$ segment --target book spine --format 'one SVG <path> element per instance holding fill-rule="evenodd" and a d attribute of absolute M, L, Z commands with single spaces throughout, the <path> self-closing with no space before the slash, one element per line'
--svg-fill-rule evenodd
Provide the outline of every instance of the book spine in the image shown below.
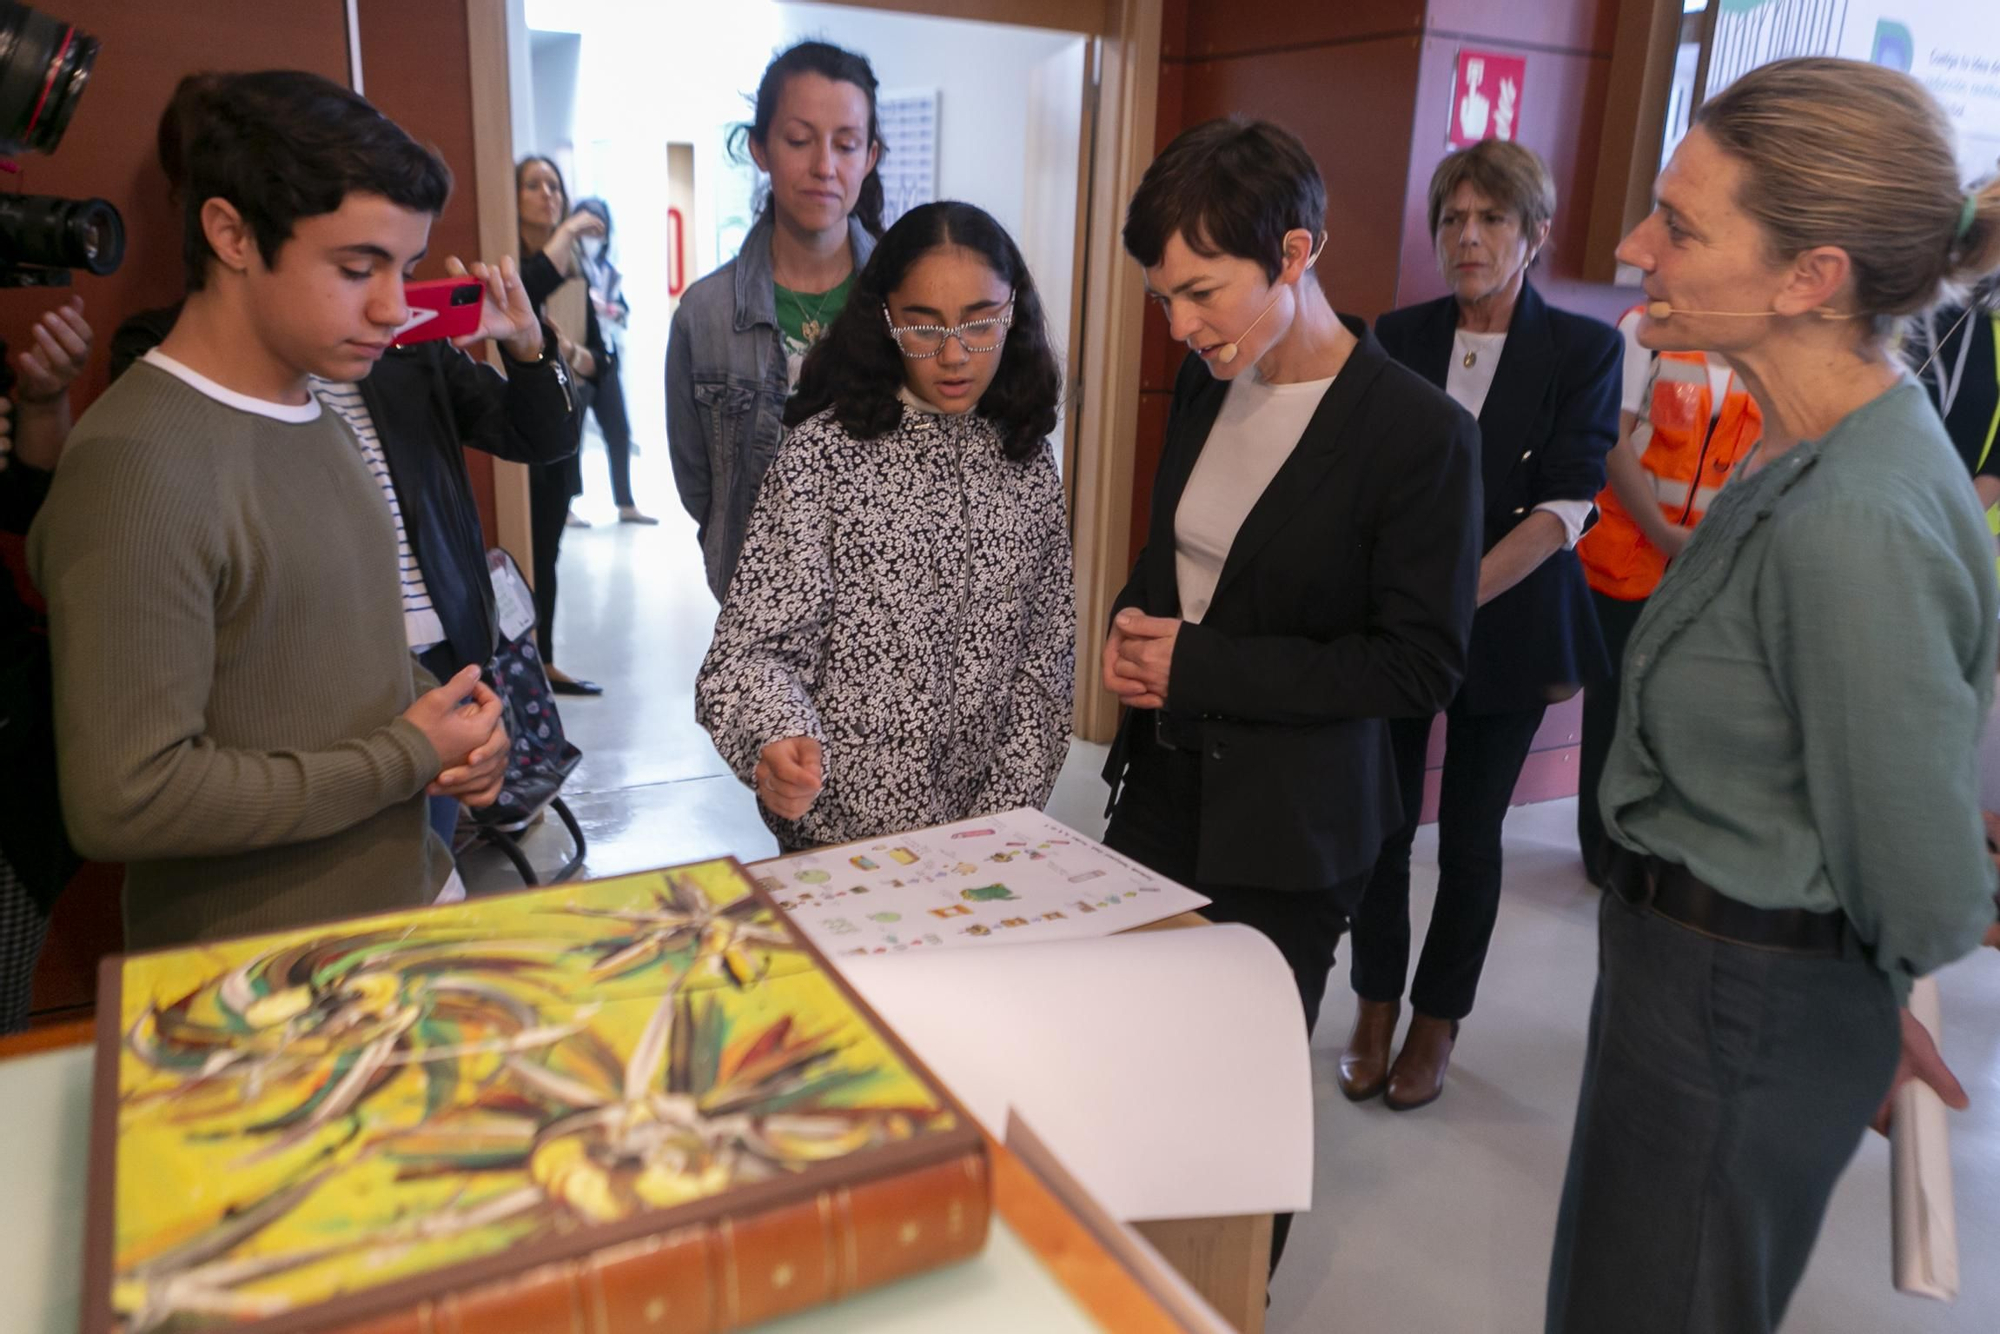
<path fill-rule="evenodd" d="M 435 1296 L 403 1310 L 338 1327 L 339 1334 L 541 1334 L 724 1334 L 974 1256 L 983 1247 L 990 1213 L 990 1187 L 986 1154 L 978 1152 L 889 1177 L 828 1190 L 760 1212 L 694 1225 L 535 1268 L 517 1276 Z"/>

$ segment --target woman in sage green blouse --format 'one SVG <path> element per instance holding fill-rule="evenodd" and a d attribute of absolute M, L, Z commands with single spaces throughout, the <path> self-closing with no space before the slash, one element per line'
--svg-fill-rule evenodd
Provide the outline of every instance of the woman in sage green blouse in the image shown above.
<path fill-rule="evenodd" d="M 1618 258 L 1642 271 L 1649 308 L 1638 337 L 1647 348 L 1724 354 L 1763 410 L 1765 438 L 1668 571 L 1627 643 L 1617 732 L 1599 795 L 1614 851 L 1600 921 L 1600 976 L 1551 1270 L 1548 1331 L 1772 1330 L 1809 1259 L 1831 1190 L 1891 1087 L 1902 1054 L 1936 1053 L 1898 1009 L 1913 980 L 1976 948 L 1994 920 L 1993 879 L 1978 807 L 1975 746 L 1993 691 L 2000 611 L 1989 536 L 1972 489 L 1933 409 L 1889 349 L 1895 323 L 2000 266 L 2000 188 L 1964 192 L 1943 113 L 1916 81 L 1874 65 L 1812 57 L 1761 66 L 1706 102 L 1657 183 L 1657 208 L 1622 243 Z"/>

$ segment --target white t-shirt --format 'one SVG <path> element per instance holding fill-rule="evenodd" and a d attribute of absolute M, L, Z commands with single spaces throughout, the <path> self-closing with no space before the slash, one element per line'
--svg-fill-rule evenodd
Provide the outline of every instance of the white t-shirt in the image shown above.
<path fill-rule="evenodd" d="M 1491 388 L 1507 337 L 1507 332 L 1474 332 L 1461 329 L 1455 331 L 1446 384 L 1446 393 L 1477 419 Z M 1573 548 L 1580 539 L 1595 507 L 1594 502 L 1586 500 L 1553 500 L 1540 503 L 1534 508 L 1553 514 L 1564 525 L 1564 549 Z"/>
<path fill-rule="evenodd" d="M 1654 352 L 1640 345 L 1636 334 L 1644 312 L 1637 307 L 1620 319 L 1617 327 L 1624 339 L 1621 409 L 1643 419 L 1650 410 L 1650 394 L 1656 362 Z M 1731 375 L 1729 364 L 1719 356 L 1704 354 L 1712 402 L 1711 417 L 1719 416 Z"/>
<path fill-rule="evenodd" d="M 1183 493 L 1175 514 L 1176 570 L 1183 621 L 1199 624 L 1207 612 L 1229 551 L 1244 520 L 1294 450 L 1334 378 L 1283 384 L 1268 384 L 1254 369 L 1232 382 Z"/>

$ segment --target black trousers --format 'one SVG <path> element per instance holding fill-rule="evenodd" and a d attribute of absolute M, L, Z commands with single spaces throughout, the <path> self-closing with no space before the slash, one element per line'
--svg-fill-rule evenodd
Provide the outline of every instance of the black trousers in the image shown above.
<path fill-rule="evenodd" d="M 546 666 L 554 664 L 553 639 L 557 592 L 557 565 L 569 507 L 573 494 L 574 460 L 551 465 L 529 465 L 529 487 L 531 534 L 534 551 L 532 580 L 536 619 L 536 645 Z"/>
<path fill-rule="evenodd" d="M 634 506 L 630 480 L 630 467 L 632 436 L 619 371 L 619 359 L 614 355 L 607 355 L 590 406 L 605 442 L 614 501 L 619 507 Z"/>
<path fill-rule="evenodd" d="M 1470 714 L 1460 699 L 1447 709 L 1447 742 L 1439 810 L 1439 881 L 1433 914 L 1410 993 L 1412 1005 L 1420 1014 L 1457 1021 L 1470 1013 L 1497 916 L 1502 879 L 1502 826 L 1512 792 L 1546 708 L 1542 706 L 1498 714 Z M 1365 1000 L 1390 1003 L 1403 997 L 1410 947 L 1409 893 L 1411 848 L 1419 825 L 1425 760 L 1432 719 L 1396 719 L 1389 722 L 1406 820 L 1384 845 L 1355 916 L 1351 981 L 1354 991 Z"/>
<path fill-rule="evenodd" d="M 1195 876 L 1199 843 L 1201 767 L 1198 751 L 1164 749 L 1153 741 L 1150 726 L 1135 732 L 1127 777 L 1103 841 L 1109 847 L 1213 900 L 1201 913 L 1213 922 L 1239 922 L 1260 931 L 1277 947 L 1292 972 L 1303 1010 L 1309 1038 L 1315 1027 L 1337 947 L 1366 879 L 1364 875 L 1320 891 L 1284 891 L 1201 882 Z M 1274 1272 L 1288 1237 L 1292 1215 L 1274 1215 L 1271 1266 Z"/>
<path fill-rule="evenodd" d="M 1626 600 L 1609 597 L 1592 589 L 1591 595 L 1613 672 L 1607 680 L 1593 684 L 1584 690 L 1580 741 L 1577 829 L 1579 848 L 1591 881 L 1602 885 L 1601 851 L 1605 836 L 1597 794 L 1617 723 L 1622 661 L 1626 644 L 1646 604 L 1646 599 Z"/>

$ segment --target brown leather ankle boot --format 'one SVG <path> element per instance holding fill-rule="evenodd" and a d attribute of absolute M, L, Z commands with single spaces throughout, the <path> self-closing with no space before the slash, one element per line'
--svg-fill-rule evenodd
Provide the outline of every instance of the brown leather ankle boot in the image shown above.
<path fill-rule="evenodd" d="M 1351 1101 L 1365 1101 L 1382 1092 L 1387 1082 L 1395 1031 L 1400 1015 L 1400 1001 L 1376 1002 L 1357 997 L 1357 1013 L 1354 1028 L 1338 1066 L 1338 1083 L 1343 1094 Z"/>
<path fill-rule="evenodd" d="M 1392 1110 L 1407 1111 L 1424 1106 L 1440 1097 L 1459 1026 L 1458 1021 L 1441 1019 L 1413 1011 L 1413 1018 L 1403 1046 L 1388 1076 L 1384 1100 Z"/>

